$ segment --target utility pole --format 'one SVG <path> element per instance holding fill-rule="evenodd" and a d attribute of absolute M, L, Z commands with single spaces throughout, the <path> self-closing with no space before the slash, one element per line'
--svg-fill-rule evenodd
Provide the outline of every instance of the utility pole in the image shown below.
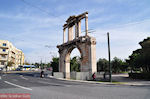
<path fill-rule="evenodd" d="M 112 82 L 112 73 L 111 66 L 111 62 L 110 49 L 110 45 L 109 32 L 107 33 L 108 43 L 108 52 L 109 64 L 109 81 Z"/>

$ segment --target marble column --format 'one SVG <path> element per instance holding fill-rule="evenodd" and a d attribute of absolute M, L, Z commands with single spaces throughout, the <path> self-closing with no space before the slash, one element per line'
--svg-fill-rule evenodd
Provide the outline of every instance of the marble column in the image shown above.
<path fill-rule="evenodd" d="M 67 29 L 63 29 L 63 43 L 65 43 L 65 30 Z"/>
<path fill-rule="evenodd" d="M 86 14 L 85 17 L 85 25 L 86 37 L 88 34 L 88 14 Z"/>
<path fill-rule="evenodd" d="M 81 19 L 78 23 L 78 32 L 77 36 L 80 37 L 81 31 Z"/>
<path fill-rule="evenodd" d="M 75 39 L 79 38 L 78 37 L 78 23 L 75 23 Z"/>
<path fill-rule="evenodd" d="M 68 27 L 68 41 L 74 40 L 73 39 L 73 25 L 72 27 Z"/>

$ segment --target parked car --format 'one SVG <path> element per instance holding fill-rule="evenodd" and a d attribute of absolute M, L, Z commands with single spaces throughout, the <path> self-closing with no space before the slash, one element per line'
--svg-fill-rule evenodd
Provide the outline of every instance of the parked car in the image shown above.
<path fill-rule="evenodd" d="M 22 71 L 22 69 L 20 68 L 16 68 L 16 71 Z"/>
<path fill-rule="evenodd" d="M 0 68 L 0 74 L 3 73 L 3 68 Z"/>

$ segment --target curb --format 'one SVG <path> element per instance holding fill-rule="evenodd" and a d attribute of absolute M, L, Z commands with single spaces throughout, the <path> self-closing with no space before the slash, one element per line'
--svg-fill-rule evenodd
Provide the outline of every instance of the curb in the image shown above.
<path fill-rule="evenodd" d="M 90 81 L 76 80 L 68 79 L 60 78 L 56 78 L 52 76 L 48 76 L 48 77 L 60 80 L 74 82 L 79 82 L 84 83 L 97 84 L 111 85 L 122 85 L 133 86 L 137 86 L 150 85 L 148 84 L 134 83 L 122 82 L 117 83 L 103 82 L 98 82 Z"/>

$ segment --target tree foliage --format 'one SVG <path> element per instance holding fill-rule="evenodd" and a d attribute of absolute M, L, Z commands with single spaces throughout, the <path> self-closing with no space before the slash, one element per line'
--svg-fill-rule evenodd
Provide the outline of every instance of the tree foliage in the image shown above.
<path fill-rule="evenodd" d="M 112 69 L 113 74 L 114 73 L 118 73 L 122 72 L 127 71 L 128 66 L 126 62 L 121 60 L 122 59 L 120 59 L 116 57 L 114 57 L 111 63 Z"/>
<path fill-rule="evenodd" d="M 150 72 L 150 37 L 146 38 L 148 39 L 145 39 L 139 43 L 141 45 L 141 49 L 136 49 L 138 50 L 133 51 L 132 55 L 129 56 L 129 58 L 128 62 L 132 69 L 133 70 L 135 70 L 141 68 L 143 72 Z"/>
<path fill-rule="evenodd" d="M 73 71 L 80 72 L 80 58 L 76 56 L 72 58 L 70 62 L 70 71 L 72 72 Z"/>
<path fill-rule="evenodd" d="M 128 70 L 127 67 L 128 69 L 128 64 L 124 61 L 116 57 L 115 56 L 111 62 L 112 72 L 114 73 L 118 73 L 123 72 Z M 97 63 L 97 71 L 100 72 L 102 71 L 107 72 L 109 71 L 109 65 L 108 60 L 104 58 L 102 59 L 100 58 Z"/>
<path fill-rule="evenodd" d="M 24 64 L 25 65 L 30 65 L 30 62 L 29 64 L 26 60 Z"/>
<path fill-rule="evenodd" d="M 40 63 L 37 63 L 37 62 L 33 64 L 35 66 L 39 68 L 40 67 Z"/>
<path fill-rule="evenodd" d="M 51 67 L 53 68 L 53 72 L 58 72 L 59 70 L 59 58 L 57 57 L 53 57 L 51 63 Z"/>
<path fill-rule="evenodd" d="M 104 57 L 103 59 L 100 58 L 97 63 L 97 70 L 98 72 L 103 71 L 107 71 L 108 69 L 108 59 L 107 61 Z"/>

